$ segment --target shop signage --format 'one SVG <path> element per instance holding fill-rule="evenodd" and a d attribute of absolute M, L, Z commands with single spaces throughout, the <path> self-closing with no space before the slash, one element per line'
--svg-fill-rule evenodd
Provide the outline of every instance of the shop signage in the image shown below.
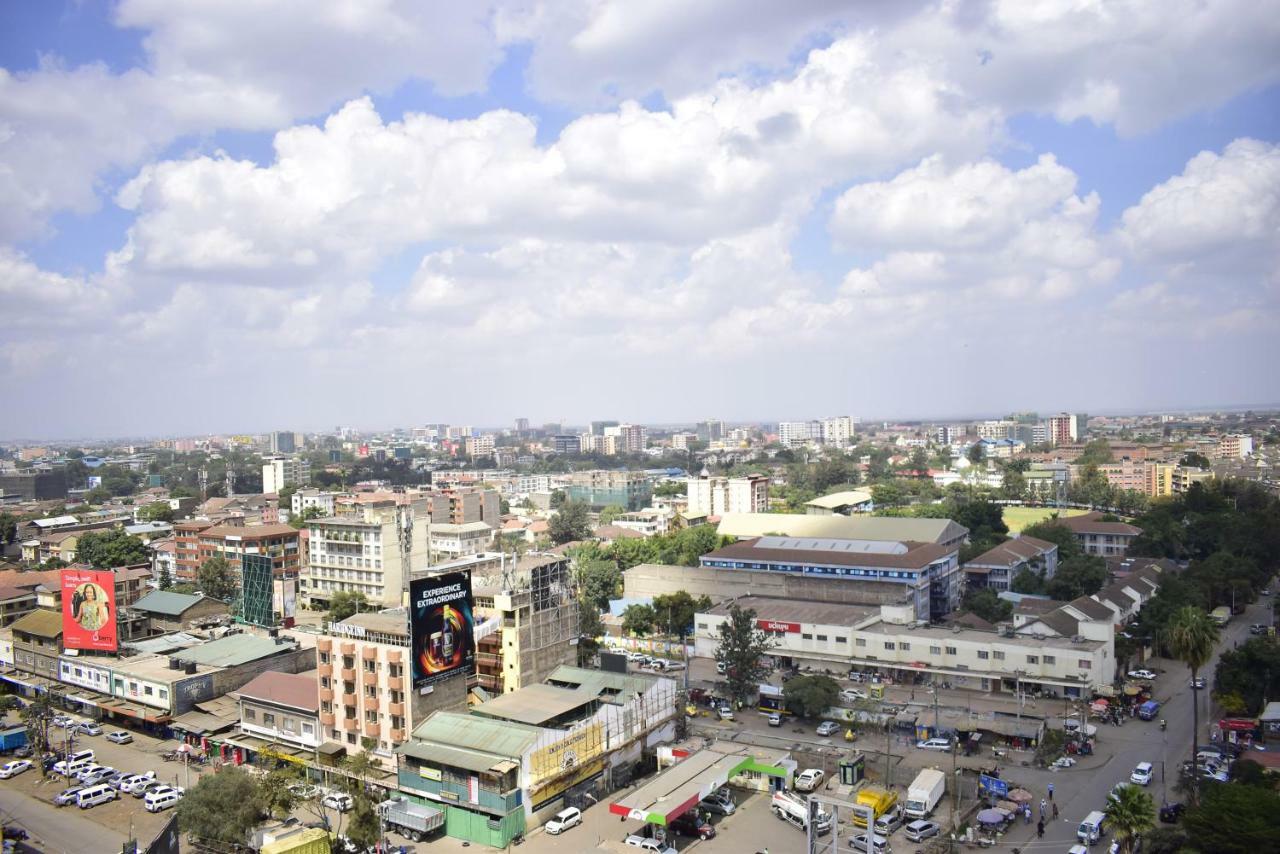
<path fill-rule="evenodd" d="M 796 623 L 765 620 L 757 620 L 757 627 L 762 630 L 770 632 L 800 633 L 801 629 L 800 624 Z"/>

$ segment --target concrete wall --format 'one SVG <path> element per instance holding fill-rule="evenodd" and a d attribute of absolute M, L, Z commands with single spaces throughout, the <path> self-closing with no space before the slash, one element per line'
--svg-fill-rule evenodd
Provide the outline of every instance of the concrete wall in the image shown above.
<path fill-rule="evenodd" d="M 465 712 L 467 708 L 467 680 L 465 672 L 460 671 L 453 675 L 442 679 L 429 686 L 431 690 L 424 695 L 410 684 L 409 674 L 412 669 L 406 664 L 406 693 L 411 711 L 407 723 L 410 727 L 416 727 L 437 711 Z"/>
<path fill-rule="evenodd" d="M 740 596 L 747 595 L 852 604 L 898 604 L 909 601 L 907 588 L 891 583 L 862 581 L 845 578 L 836 579 L 803 577 L 784 573 L 747 570 L 643 564 L 627 570 L 624 576 L 624 597 L 639 597 L 669 594 L 683 589 L 693 596 L 707 595 L 715 603 Z"/>

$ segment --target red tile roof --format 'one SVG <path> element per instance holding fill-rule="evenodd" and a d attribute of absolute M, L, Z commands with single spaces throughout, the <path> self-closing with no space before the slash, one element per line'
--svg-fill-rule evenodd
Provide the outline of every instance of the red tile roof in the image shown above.
<path fill-rule="evenodd" d="M 316 713 L 319 709 L 318 694 L 318 682 L 314 671 L 301 674 L 291 674 L 274 671 L 268 671 L 259 675 L 234 693 L 248 699 L 255 699 Z"/>

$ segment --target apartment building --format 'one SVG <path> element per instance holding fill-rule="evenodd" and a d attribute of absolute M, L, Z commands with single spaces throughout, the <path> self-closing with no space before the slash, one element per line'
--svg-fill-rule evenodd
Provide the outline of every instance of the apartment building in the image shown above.
<path fill-rule="evenodd" d="M 820 441 L 822 437 L 822 423 L 818 421 L 790 421 L 778 423 L 778 441 L 785 448 L 797 447 L 813 441 Z"/>
<path fill-rule="evenodd" d="M 699 476 L 687 478 L 688 514 L 693 515 L 711 515 L 720 516 L 726 513 L 763 513 L 769 510 L 769 477 L 758 474 L 739 477 L 711 477 L 704 468 Z"/>
<path fill-rule="evenodd" d="M 643 453 L 648 443 L 648 435 L 647 428 L 641 425 L 623 424 L 615 428 L 606 428 L 605 437 L 616 436 L 617 445 L 613 451 L 606 451 L 606 453 L 617 454 L 626 454 Z"/>
<path fill-rule="evenodd" d="M 499 493 L 495 490 L 464 486 L 434 491 L 426 495 L 427 509 L 432 525 L 443 524 L 463 525 L 478 522 L 484 522 L 494 529 L 501 525 L 501 499 Z"/>
<path fill-rule="evenodd" d="M 1172 463 L 1165 463 L 1152 461 L 1147 463 L 1145 491 L 1147 495 L 1154 498 L 1174 495 L 1173 480 L 1177 465 Z"/>
<path fill-rule="evenodd" d="M 495 449 L 495 438 L 491 433 L 476 437 L 467 437 L 465 440 L 465 453 L 472 458 L 479 457 L 492 456 Z"/>
<path fill-rule="evenodd" d="M 1087 554 L 1105 557 L 1120 556 L 1126 553 L 1130 543 L 1142 533 L 1141 529 L 1127 523 L 1102 521 L 1103 513 L 1095 511 L 1083 515 L 1066 517 L 1058 520 L 1075 534 L 1077 540 Z"/>
<path fill-rule="evenodd" d="M 255 752 L 267 748 L 277 749 L 282 746 L 299 750 L 314 757 L 314 752 L 324 740 L 324 732 L 319 722 L 319 706 L 317 680 L 311 673 L 297 674 L 268 671 L 256 677 L 235 692 L 239 710 L 239 731 L 243 741 L 242 748 Z"/>
<path fill-rule="evenodd" d="M 1212 470 L 1192 467 L 1178 466 L 1173 470 L 1171 481 L 1171 487 L 1174 494 L 1181 494 L 1187 492 L 1195 483 L 1206 483 L 1214 479 L 1215 475 Z"/>
<path fill-rule="evenodd" d="M 975 429 L 979 439 L 998 440 L 1010 438 L 1016 423 L 1009 420 L 988 420 L 977 424 Z"/>
<path fill-rule="evenodd" d="M 262 468 L 263 494 L 277 494 L 286 487 L 300 487 L 308 485 L 311 477 L 310 462 L 305 457 L 280 455 L 265 458 Z"/>
<path fill-rule="evenodd" d="M 648 477 L 644 472 L 596 470 L 584 472 L 573 472 L 565 491 L 569 500 L 585 502 L 596 511 L 615 504 L 627 511 L 637 511 L 647 506 L 652 496 L 652 487 Z"/>
<path fill-rule="evenodd" d="M 681 432 L 672 433 L 671 440 L 671 446 L 673 450 L 687 451 L 691 447 L 691 443 L 698 441 L 698 435 L 695 433 Z"/>
<path fill-rule="evenodd" d="M 362 592 L 371 603 L 387 607 L 403 605 L 403 595 L 411 567 L 427 565 L 429 546 L 426 525 L 418 522 L 416 512 L 423 505 L 399 505 L 392 499 L 355 506 L 349 514 L 311 520 L 308 524 L 308 571 L 302 579 L 303 595 L 313 607 L 326 607 L 334 594 L 341 591 Z"/>
<path fill-rule="evenodd" d="M 338 494 L 315 489 L 299 489 L 291 497 L 290 511 L 296 518 L 301 516 L 314 507 L 323 516 L 327 517 L 335 515 L 335 500 Z"/>
<path fill-rule="evenodd" d="M 270 436 L 270 449 L 273 454 L 291 454 L 297 451 L 298 447 L 297 435 L 291 431 L 275 431 Z"/>
<path fill-rule="evenodd" d="M 1068 445 L 1076 441 L 1079 437 L 1078 420 L 1076 415 L 1067 413 L 1062 413 L 1047 418 L 1048 435 L 1049 441 L 1055 446 Z"/>
<path fill-rule="evenodd" d="M 1240 459 L 1249 456 L 1253 453 L 1253 441 L 1251 435 L 1239 434 L 1229 434 L 1219 438 L 1216 456 L 1221 459 Z"/>
<path fill-rule="evenodd" d="M 698 422 L 695 426 L 695 435 L 697 439 L 708 443 L 724 439 L 726 434 L 724 422 L 717 420 L 707 420 L 709 421 Z"/>
<path fill-rule="evenodd" d="M 824 445 L 840 447 L 850 445 L 855 439 L 855 423 L 853 418 L 849 416 L 837 416 L 823 419 L 821 423 L 821 439 Z"/>
<path fill-rule="evenodd" d="M 199 521 L 174 524 L 176 578 L 182 581 L 193 581 L 200 566 L 213 557 L 224 557 L 238 577 L 242 570 L 241 556 L 248 554 L 270 556 L 274 577 L 297 576 L 302 564 L 299 531 L 288 525 L 274 524 L 250 526 L 222 525 Z"/>
<path fill-rule="evenodd" d="M 485 522 L 478 521 L 461 524 L 443 523 L 434 523 L 429 527 L 430 550 L 430 559 L 432 563 L 440 561 L 450 561 L 487 551 L 492 545 L 495 537 L 495 529 Z"/>
<path fill-rule="evenodd" d="M 1055 573 L 1058 561 L 1058 545 L 1025 535 L 1009 540 L 970 560 L 963 567 L 969 587 L 986 587 L 999 591 L 1006 591 L 1010 589 L 1013 578 L 1025 569 L 1046 580 L 1051 579 Z"/>
<path fill-rule="evenodd" d="M 552 449 L 556 454 L 569 455 L 574 455 L 579 454 L 582 450 L 582 441 L 579 436 L 570 434 L 560 434 L 552 437 Z"/>

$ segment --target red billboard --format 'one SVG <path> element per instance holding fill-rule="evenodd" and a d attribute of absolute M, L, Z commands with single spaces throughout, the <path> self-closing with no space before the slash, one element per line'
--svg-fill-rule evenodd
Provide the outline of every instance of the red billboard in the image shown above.
<path fill-rule="evenodd" d="M 768 632 L 798 633 L 802 630 L 799 623 L 784 622 L 767 620 L 758 620 L 757 627 L 762 630 Z"/>
<path fill-rule="evenodd" d="M 118 647 L 117 618 L 115 598 L 115 574 L 111 571 L 63 569 L 61 575 L 63 622 L 63 644 L 65 648 L 107 651 L 116 651 Z"/>

